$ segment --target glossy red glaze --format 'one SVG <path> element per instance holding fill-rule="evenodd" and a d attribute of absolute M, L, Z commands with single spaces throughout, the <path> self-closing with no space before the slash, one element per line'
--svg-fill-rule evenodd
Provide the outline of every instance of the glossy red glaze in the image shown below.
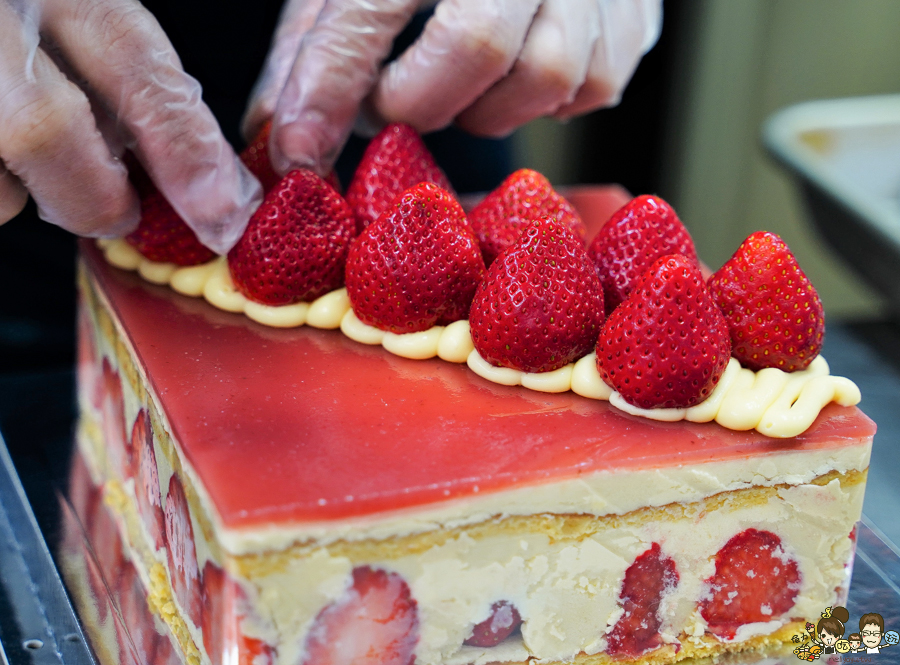
<path fill-rule="evenodd" d="M 462 366 L 438 360 L 414 361 L 351 341 L 338 331 L 264 328 L 241 315 L 222 312 L 202 302 L 144 282 L 137 276 L 108 266 L 92 244 L 84 243 L 81 249 L 96 280 L 125 329 L 187 459 L 200 476 L 226 527 L 245 527 L 284 522 L 312 522 L 358 517 L 610 470 L 669 467 L 797 450 L 837 447 L 873 436 L 876 426 L 857 409 L 827 406 L 809 432 L 792 440 L 773 440 L 753 432 L 731 432 L 716 424 L 656 423 L 624 414 L 606 404 L 571 394 L 547 394 L 492 384 Z"/>

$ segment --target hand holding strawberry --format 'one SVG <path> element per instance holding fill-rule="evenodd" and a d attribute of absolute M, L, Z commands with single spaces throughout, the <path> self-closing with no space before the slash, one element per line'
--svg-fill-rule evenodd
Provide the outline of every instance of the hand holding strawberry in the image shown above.
<path fill-rule="evenodd" d="M 216 257 L 215 253 L 201 243 L 194 232 L 177 213 L 154 184 L 135 157 L 130 153 L 126 153 L 124 160 L 130 171 L 129 176 L 140 197 L 141 217 L 137 229 L 125 237 L 126 241 L 146 258 L 152 261 L 187 266 L 205 263 Z"/>
<path fill-rule="evenodd" d="M 346 198 L 356 216 L 358 232 L 381 217 L 401 193 L 421 182 L 432 182 L 450 193 L 453 189 L 446 176 L 436 163 L 418 133 L 408 125 L 396 123 L 384 128 L 368 145 L 347 189 Z"/>

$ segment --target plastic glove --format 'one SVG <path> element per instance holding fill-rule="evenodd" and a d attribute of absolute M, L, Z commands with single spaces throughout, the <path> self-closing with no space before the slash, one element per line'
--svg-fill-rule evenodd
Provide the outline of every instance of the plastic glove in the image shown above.
<path fill-rule="evenodd" d="M 176 53 L 153 16 L 134 0 L 0 0 L 0 161 L 0 223 L 7 221 L 23 207 L 26 189 L 35 200 L 42 218 L 79 234 L 93 236 L 116 236 L 133 230 L 139 219 L 139 204 L 120 159 L 123 142 L 132 148 L 161 191 L 207 247 L 224 254 L 238 239 L 261 198 L 261 188 L 233 152 L 201 96 L 200 85 L 183 71 Z"/>
<path fill-rule="evenodd" d="M 369 124 L 403 121 L 424 132 L 442 128 L 453 122 L 478 135 L 502 136 L 534 118 L 550 115 L 564 118 L 617 103 L 641 56 L 655 44 L 661 24 L 661 0 L 441 0 L 418 40 L 395 61 L 381 68 L 394 40 L 419 6 L 418 0 L 288 0 L 265 67 L 250 102 L 243 129 L 249 138 L 269 116 L 274 116 L 270 151 L 275 169 L 283 172 L 294 166 L 309 166 L 324 174 L 329 169 L 348 136 L 361 109 Z"/>

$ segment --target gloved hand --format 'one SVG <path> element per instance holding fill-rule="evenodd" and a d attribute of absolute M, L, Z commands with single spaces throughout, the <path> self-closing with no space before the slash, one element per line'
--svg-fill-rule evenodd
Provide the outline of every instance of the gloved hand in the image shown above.
<path fill-rule="evenodd" d="M 261 198 L 261 186 L 238 160 L 201 97 L 200 85 L 183 71 L 178 57 L 154 17 L 135 0 L 0 0 L 0 224 L 9 220 L 23 208 L 27 192 L 36 200 L 41 218 L 79 234 L 91 236 L 116 236 L 133 230 L 139 219 L 138 201 L 120 159 L 125 142 L 134 151 L 161 191 L 207 247 L 224 254 L 238 239 Z"/>
<path fill-rule="evenodd" d="M 308 166 L 323 174 L 330 168 L 362 109 L 363 124 L 375 125 L 397 121 L 407 122 L 423 133 L 454 123 L 477 135 L 500 136 L 537 117 L 551 115 L 564 118 L 617 103 L 641 56 L 655 44 L 661 24 L 661 0 L 441 0 L 418 40 L 395 61 L 381 68 L 394 39 L 419 7 L 420 0 L 288 0 L 265 67 L 252 96 L 242 130 L 251 138 L 267 118 L 274 117 L 270 151 L 274 167 L 282 173 L 294 166 Z"/>

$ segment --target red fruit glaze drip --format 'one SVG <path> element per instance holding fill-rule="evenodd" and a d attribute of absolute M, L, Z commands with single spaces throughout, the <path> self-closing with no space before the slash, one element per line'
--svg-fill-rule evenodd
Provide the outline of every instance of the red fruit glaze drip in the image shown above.
<path fill-rule="evenodd" d="M 739 627 L 747 623 L 772 621 L 777 619 L 792 608 L 801 585 L 801 578 L 797 562 L 783 549 L 780 538 L 772 532 L 748 528 L 732 537 L 716 554 L 716 572 L 707 582 L 707 591 L 699 605 L 702 617 L 709 623 L 710 631 L 726 639 L 733 639 Z"/>
<path fill-rule="evenodd" d="M 674 560 L 664 555 L 658 543 L 653 543 L 651 547 L 637 558 L 626 571 L 619 597 L 624 612 L 608 636 L 607 653 L 614 656 L 621 656 L 635 657 L 661 644 L 659 606 L 665 595 L 673 590 L 678 584 L 679 577 Z"/>
<path fill-rule="evenodd" d="M 464 641 L 464 645 L 480 647 L 493 647 L 503 641 L 519 628 L 522 622 L 520 615 L 516 607 L 507 601 L 499 601 L 492 606 L 490 616 L 484 621 L 474 626 L 470 637 Z"/>
<path fill-rule="evenodd" d="M 92 243 L 82 242 L 82 252 L 114 315 L 121 320 L 149 383 L 172 426 L 171 433 L 202 482 L 224 525 L 230 528 L 337 520 L 414 507 L 600 472 L 660 468 L 842 446 L 872 437 L 876 426 L 857 409 L 828 405 L 807 433 L 787 441 L 769 439 L 755 432 L 731 432 L 714 423 L 655 423 L 625 415 L 613 407 L 568 393 L 549 394 L 491 384 L 466 368 L 439 360 L 411 361 L 349 340 L 339 332 L 310 329 L 275 330 L 143 281 L 139 276 L 110 267 Z"/>

